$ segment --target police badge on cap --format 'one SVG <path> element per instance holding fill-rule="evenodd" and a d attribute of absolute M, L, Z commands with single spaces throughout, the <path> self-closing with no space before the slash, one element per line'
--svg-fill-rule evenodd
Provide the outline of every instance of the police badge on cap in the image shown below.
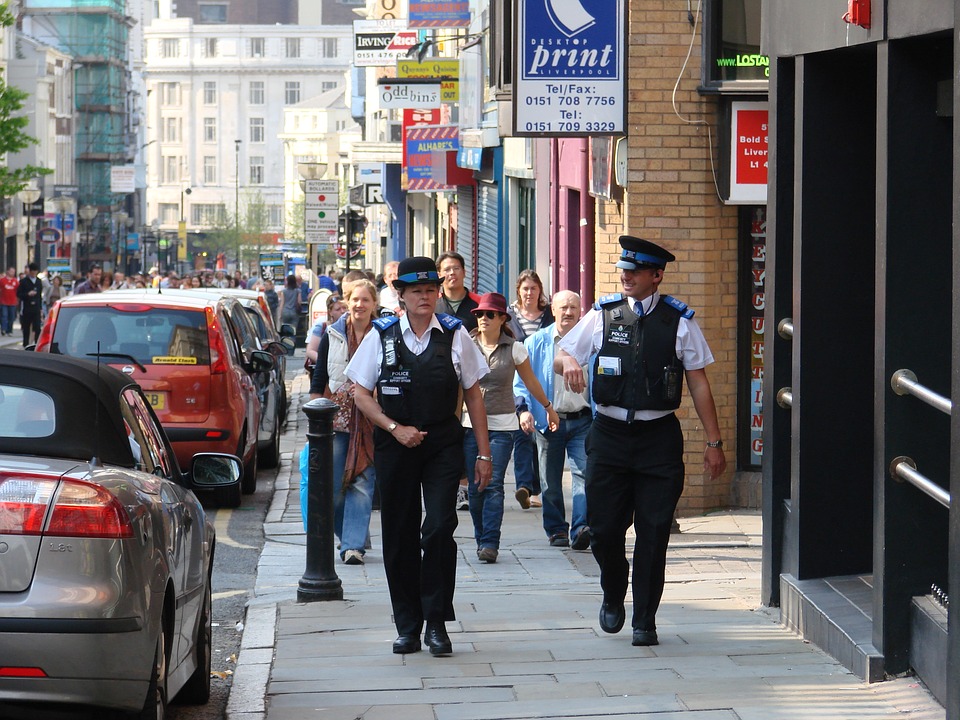
<path fill-rule="evenodd" d="M 637 270 L 647 268 L 656 268 L 663 269 L 667 262 L 675 261 L 675 256 L 655 243 L 640 238 L 623 235 L 619 240 L 622 250 L 621 256 L 616 264 L 617 268 L 628 270 Z"/>
<path fill-rule="evenodd" d="M 414 256 L 400 261 L 398 269 L 398 276 L 394 281 L 394 287 L 398 289 L 415 284 L 435 284 L 439 285 L 441 281 L 434 261 L 428 257 Z"/>

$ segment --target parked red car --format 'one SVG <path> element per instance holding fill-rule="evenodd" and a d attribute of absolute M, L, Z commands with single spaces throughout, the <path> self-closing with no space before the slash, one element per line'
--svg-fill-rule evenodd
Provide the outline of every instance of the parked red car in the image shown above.
<path fill-rule="evenodd" d="M 218 497 L 220 504 L 239 506 L 241 490 L 246 495 L 255 492 L 261 405 L 253 375 L 271 371 L 275 362 L 271 353 L 258 350 L 245 352 L 230 318 L 236 309 L 237 299 L 206 294 L 171 293 L 140 289 L 74 296 L 60 301 L 50 312 L 35 350 L 92 359 L 99 356 L 102 361 L 132 377 L 143 389 L 166 432 L 181 464 L 189 466 L 190 457 L 199 452 L 218 452 L 239 455 L 245 467 L 240 487 L 229 488 L 229 495 Z"/>

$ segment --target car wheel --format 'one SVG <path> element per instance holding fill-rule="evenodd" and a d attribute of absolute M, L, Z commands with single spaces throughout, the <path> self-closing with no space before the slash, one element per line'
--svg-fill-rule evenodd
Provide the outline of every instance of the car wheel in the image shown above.
<path fill-rule="evenodd" d="M 267 469 L 275 468 L 279 465 L 280 455 L 280 437 L 279 416 L 269 443 L 258 457 L 258 462 L 261 467 Z"/>
<path fill-rule="evenodd" d="M 212 624 L 212 595 L 210 581 L 208 576 L 204 595 L 204 599 L 196 635 L 195 646 L 195 654 L 198 665 L 177 696 L 178 703 L 193 705 L 206 704 L 210 698 L 211 680 Z"/>
<path fill-rule="evenodd" d="M 248 495 L 252 494 L 256 491 L 258 463 L 258 451 L 257 444 L 254 442 L 253 451 L 248 461 L 244 463 L 241 484 L 242 493 Z"/>
<path fill-rule="evenodd" d="M 137 720 L 165 720 L 167 703 L 167 662 L 165 636 L 165 629 L 161 621 L 156 651 L 152 669 L 151 678 L 143 708 L 137 716 Z"/>

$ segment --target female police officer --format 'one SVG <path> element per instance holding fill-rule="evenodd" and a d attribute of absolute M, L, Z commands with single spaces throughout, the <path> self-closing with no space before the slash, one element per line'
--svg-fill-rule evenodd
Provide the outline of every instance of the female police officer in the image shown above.
<path fill-rule="evenodd" d="M 600 568 L 604 598 L 599 619 L 602 631 L 617 633 L 625 622 L 624 600 L 627 588 L 629 567 L 624 550 L 625 532 L 633 521 L 636 533 L 633 561 L 633 646 L 658 645 L 655 618 L 664 587 L 666 554 L 672 519 L 684 482 L 683 439 L 675 411 L 680 405 L 684 375 L 707 438 L 703 464 L 713 478 L 724 471 L 725 462 L 714 400 L 704 369 L 714 358 L 687 305 L 658 291 L 665 265 L 676 258 L 662 247 L 637 237 L 621 236 L 622 252 L 616 266 L 620 268 L 623 293 L 602 298 L 560 342 L 553 366 L 574 392 L 582 391 L 585 379 L 581 367 L 595 354 L 592 393 L 598 412 L 587 439 L 586 492 L 589 524 L 592 535 L 591 548 Z"/>
<path fill-rule="evenodd" d="M 478 382 L 488 371 L 486 361 L 456 317 L 434 314 L 441 283 L 433 260 L 423 256 L 401 260 L 394 285 L 406 312 L 402 318 L 388 317 L 374 321 L 375 332 L 367 333 L 345 372 L 356 384 L 355 403 L 376 427 L 374 461 L 381 494 L 384 563 L 398 635 L 392 651 L 401 655 L 421 650 L 419 632 L 426 621 L 424 641 L 433 655 L 449 655 L 453 650 L 443 622 L 455 619 L 453 606 L 457 553 L 453 534 L 458 522 L 455 504 L 458 485 L 464 469 L 463 430 L 459 420 L 459 389 L 463 388 L 463 397 L 472 420 L 478 448 L 476 471 L 480 491 L 490 482 L 492 462 L 483 401 Z M 421 529 L 421 489 L 425 513 Z"/>

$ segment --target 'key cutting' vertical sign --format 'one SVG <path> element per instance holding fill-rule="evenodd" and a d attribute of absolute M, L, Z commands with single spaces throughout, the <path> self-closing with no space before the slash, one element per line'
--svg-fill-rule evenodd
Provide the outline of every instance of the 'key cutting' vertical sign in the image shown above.
<path fill-rule="evenodd" d="M 626 3 L 621 0 L 517 0 L 516 5 L 515 77 L 514 86 L 514 130 L 516 136 L 585 136 L 625 134 L 626 122 L 625 55 L 626 40 L 625 13 Z"/>

